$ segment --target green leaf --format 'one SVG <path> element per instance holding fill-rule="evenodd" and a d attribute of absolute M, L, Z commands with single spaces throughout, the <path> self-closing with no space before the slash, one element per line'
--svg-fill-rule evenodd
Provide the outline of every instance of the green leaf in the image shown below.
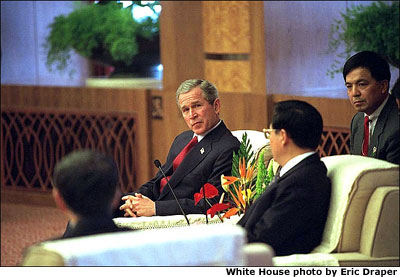
<path fill-rule="evenodd" d="M 344 63 L 350 56 L 356 52 L 367 50 L 373 51 L 383 56 L 394 67 L 399 68 L 400 64 L 399 59 L 400 55 L 399 44 L 399 1 L 386 2 L 380 1 L 374 2 L 368 6 L 363 5 L 353 6 L 341 14 L 341 19 L 335 19 L 331 26 L 327 53 L 334 53 L 339 59 L 334 61 L 327 71 L 327 75 L 329 75 L 333 78 L 335 74 L 342 73 Z"/>

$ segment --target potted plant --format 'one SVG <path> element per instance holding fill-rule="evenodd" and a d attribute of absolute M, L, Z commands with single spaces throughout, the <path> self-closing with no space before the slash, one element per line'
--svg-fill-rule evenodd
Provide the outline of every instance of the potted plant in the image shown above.
<path fill-rule="evenodd" d="M 115 67 L 113 75 L 124 75 L 128 74 L 135 76 L 146 74 L 149 66 L 159 64 L 159 22 L 149 17 L 140 22 L 135 20 L 132 15 L 132 8 L 136 5 L 147 6 L 153 10 L 158 1 L 151 4 L 141 4 L 141 1 L 135 1 L 129 6 L 124 8 L 122 4 L 115 1 L 102 1 L 86 5 L 80 4 L 75 10 L 66 16 L 62 15 L 55 17 L 53 22 L 49 25 L 50 32 L 45 41 L 44 48 L 47 54 L 46 64 L 50 71 L 56 70 L 61 72 L 65 70 L 70 60 L 72 50 L 84 57 L 101 64 Z"/>
<path fill-rule="evenodd" d="M 336 53 L 339 59 L 335 59 L 326 73 L 332 77 L 337 73 L 342 73 L 343 61 L 348 59 L 354 52 L 368 50 L 376 52 L 383 56 L 391 66 L 399 68 L 399 2 L 395 1 L 389 2 L 383 2 L 379 1 L 367 6 L 360 5 L 347 8 L 345 12 L 340 14 L 342 18 L 337 20 L 331 25 L 331 29 L 328 53 Z"/>

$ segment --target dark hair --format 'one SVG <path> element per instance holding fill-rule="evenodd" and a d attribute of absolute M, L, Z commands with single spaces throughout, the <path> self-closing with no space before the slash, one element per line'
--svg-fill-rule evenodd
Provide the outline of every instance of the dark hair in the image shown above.
<path fill-rule="evenodd" d="M 391 76 L 390 69 L 388 62 L 378 54 L 374 52 L 370 51 L 363 51 L 354 55 L 347 60 L 343 68 L 343 77 L 346 81 L 346 76 L 353 70 L 359 67 L 365 68 L 369 70 L 372 77 L 377 81 L 387 80 L 389 84 Z"/>
<path fill-rule="evenodd" d="M 113 159 L 109 156 L 103 153 L 96 152 L 89 150 L 81 150 L 69 154 L 59 161 L 55 167 L 53 177 L 53 185 L 57 188 L 65 202 L 72 211 L 81 216 L 85 216 L 106 214 L 112 211 L 112 203 L 116 190 L 119 178 L 118 169 Z"/>
<path fill-rule="evenodd" d="M 323 121 L 321 116 L 317 109 L 308 103 L 297 100 L 291 100 L 279 102 L 275 105 L 272 120 L 272 128 L 277 129 L 285 129 L 289 136 L 294 142 L 298 146 L 302 148 L 316 149 L 320 142 L 323 126 Z"/>

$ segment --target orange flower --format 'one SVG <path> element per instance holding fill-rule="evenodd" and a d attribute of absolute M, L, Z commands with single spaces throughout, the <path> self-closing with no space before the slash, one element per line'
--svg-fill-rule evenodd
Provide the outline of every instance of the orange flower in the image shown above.
<path fill-rule="evenodd" d="M 242 160 L 239 160 L 239 170 L 240 176 L 242 180 L 245 178 L 246 174 L 246 162 L 244 156 Z"/>
<path fill-rule="evenodd" d="M 229 185 L 230 185 L 237 181 L 238 179 L 239 181 L 239 178 L 232 176 L 224 176 L 222 173 L 221 178 L 221 184 L 224 190 L 224 191 L 229 192 Z"/>
<path fill-rule="evenodd" d="M 228 219 L 232 216 L 237 214 L 239 211 L 239 209 L 237 208 L 232 208 L 228 210 L 223 216 L 223 218 L 228 218 Z"/>

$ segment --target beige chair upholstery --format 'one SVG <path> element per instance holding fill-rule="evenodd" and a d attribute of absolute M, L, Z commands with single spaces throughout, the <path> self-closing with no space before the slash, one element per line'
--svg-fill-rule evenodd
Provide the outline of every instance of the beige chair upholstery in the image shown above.
<path fill-rule="evenodd" d="M 274 265 L 292 265 L 296 266 L 309 265 L 319 266 L 328 265 L 355 266 L 399 266 L 399 166 L 385 161 L 367 157 L 351 155 L 338 155 L 334 156 L 323 157 L 322 160 L 328 168 L 328 175 L 332 182 L 332 194 L 329 212 L 321 244 L 313 250 L 311 254 L 301 255 L 293 255 L 274 258 Z"/>
<path fill-rule="evenodd" d="M 271 151 L 269 139 L 266 139 L 263 132 L 254 130 L 235 130 L 237 131 L 232 131 L 232 133 L 240 142 L 244 133 L 247 133 L 247 136 L 252 146 L 252 150 L 254 151 L 254 157 L 257 161 L 262 150 L 264 150 L 264 162 L 267 167 L 269 163 L 272 158 L 272 151 Z M 274 165 L 274 171 L 275 173 L 279 165 L 275 162 Z"/>
<path fill-rule="evenodd" d="M 265 138 L 264 133 L 260 131 L 252 130 L 236 130 L 231 132 L 240 142 L 244 133 L 247 133 L 247 136 L 252 146 L 252 150 L 256 153 L 258 149 L 259 149 L 268 144 L 269 144 L 269 140 Z"/>
<path fill-rule="evenodd" d="M 244 249 L 246 238 L 244 229 L 240 226 L 225 224 L 215 224 L 211 225 L 197 225 L 175 228 L 131 231 L 95 235 L 40 243 L 29 248 L 23 260 L 22 265 L 27 266 L 217 266 L 244 266 L 247 262 Z M 272 265 L 272 256 L 267 256 L 264 248 L 252 255 L 253 259 L 261 257 L 268 263 Z"/>

